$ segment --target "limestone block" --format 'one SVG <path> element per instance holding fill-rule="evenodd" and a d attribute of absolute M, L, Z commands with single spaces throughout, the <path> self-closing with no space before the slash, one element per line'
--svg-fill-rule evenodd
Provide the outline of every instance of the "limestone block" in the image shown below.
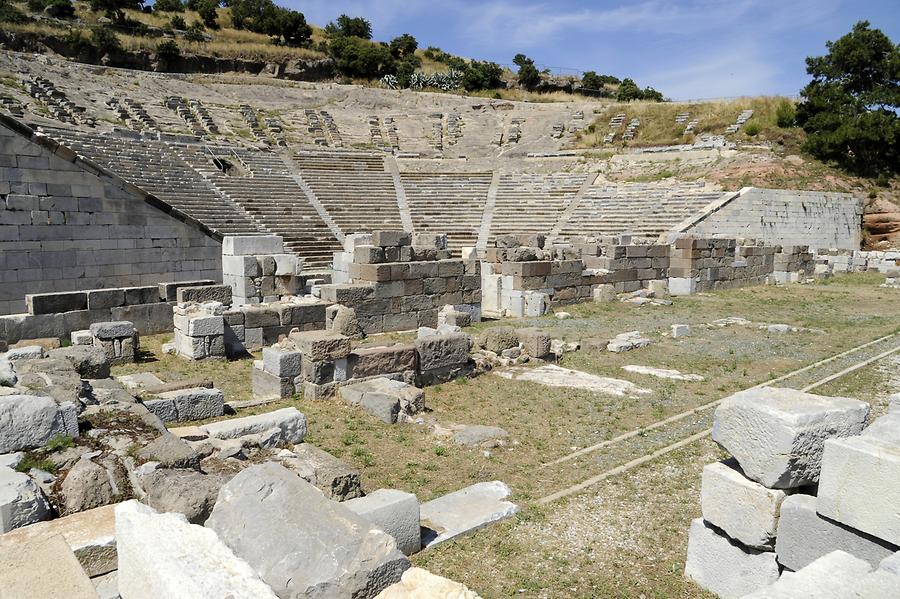
<path fill-rule="evenodd" d="M 52 514 L 50 505 L 42 490 L 37 485 L 28 475 L 6 467 L 0 467 L 0 532 L 4 533 L 20 527 L 51 518 Z"/>
<path fill-rule="evenodd" d="M 191 286 L 210 285 L 215 284 L 215 281 L 209 280 L 195 280 L 191 281 L 162 282 L 158 284 L 159 298 L 165 302 L 173 302 L 177 300 L 177 289 L 186 286 Z"/>
<path fill-rule="evenodd" d="M 367 246 L 359 245 L 354 248 L 353 255 L 353 262 L 357 264 L 378 264 L 386 261 L 385 252 L 380 246 Z M 398 260 L 390 260 L 395 262 Z"/>
<path fill-rule="evenodd" d="M 102 349 L 94 346 L 77 345 L 50 350 L 48 354 L 50 358 L 60 358 L 68 362 L 80 377 L 91 379 L 109 378 L 110 368 L 110 360 Z"/>
<path fill-rule="evenodd" d="M 307 421 L 305 416 L 295 408 L 289 407 L 262 414 L 232 419 L 206 424 L 199 427 L 211 437 L 221 439 L 233 439 L 248 435 L 263 433 L 272 429 L 278 429 L 280 433 L 275 444 L 284 443 L 301 443 L 305 437 L 307 430 Z"/>
<path fill-rule="evenodd" d="M 220 489 L 228 481 L 228 476 L 220 474 L 206 474 L 196 470 L 164 468 L 159 467 L 149 474 L 140 477 L 141 485 L 147 494 L 141 501 L 161 512 L 174 512 L 184 515 L 191 524 L 203 524 L 209 516 L 214 506 Z"/>
<path fill-rule="evenodd" d="M 117 339 L 126 337 L 130 337 L 134 335 L 134 323 L 127 321 L 116 321 L 114 322 L 103 322 L 91 324 L 90 329 L 92 335 L 97 338 L 102 340 Z"/>
<path fill-rule="evenodd" d="M 861 583 L 869 577 L 870 567 L 866 562 L 842 551 L 836 551 L 818 559 L 808 566 L 797 572 L 785 572 L 780 579 L 765 588 L 746 595 L 743 599 L 818 599 L 871 598 L 897 596 L 889 594 L 862 594 Z"/>
<path fill-rule="evenodd" d="M 424 371 L 467 363 L 472 345 L 471 337 L 463 333 L 450 333 L 434 335 L 419 339 L 415 343 L 417 352 L 419 356 L 419 368 Z"/>
<path fill-rule="evenodd" d="M 44 348 L 39 345 L 29 345 L 25 346 L 15 347 L 9 349 L 3 356 L 7 361 L 12 362 L 23 360 L 29 360 L 42 358 L 44 355 Z"/>
<path fill-rule="evenodd" d="M 616 294 L 614 285 L 608 284 L 599 284 L 594 287 L 592 293 L 593 302 L 611 302 L 616 300 Z"/>
<path fill-rule="evenodd" d="M 372 239 L 372 234 L 366 233 L 351 233 L 353 234 L 345 235 L 343 247 L 346 252 L 352 253 L 357 245 L 374 245 Z"/>
<path fill-rule="evenodd" d="M 416 346 L 409 344 L 399 344 L 390 346 L 361 348 L 352 352 L 348 357 L 350 371 L 349 378 L 360 378 L 375 377 L 387 374 L 416 370 L 418 358 Z"/>
<path fill-rule="evenodd" d="M 644 347 L 650 344 L 651 340 L 643 336 L 641 332 L 636 331 L 635 331 L 620 334 L 610 340 L 606 347 L 606 350 L 613 353 L 620 353 Z"/>
<path fill-rule="evenodd" d="M 466 534 L 515 515 L 520 510 L 517 505 L 506 500 L 512 492 L 501 480 L 477 483 L 422 504 L 420 508 L 422 528 L 422 543 L 424 547 L 430 547 Z"/>
<path fill-rule="evenodd" d="M 225 329 L 224 318 L 219 315 L 212 315 L 202 312 L 197 312 L 184 315 L 175 314 L 173 318 L 174 326 L 185 335 L 192 337 L 202 337 L 212 335 L 223 335 Z"/>
<path fill-rule="evenodd" d="M 156 599 L 163 597 L 174 599 L 195 599 L 199 597 L 229 597 L 235 599 L 277 599 L 275 595 L 246 562 L 237 557 L 210 529 L 188 523 L 182 514 L 158 513 L 152 508 L 131 500 L 116 507 L 116 533 L 118 549 L 118 587 L 121 595 L 130 599 Z"/>
<path fill-rule="evenodd" d="M 304 261 L 294 254 L 276 254 L 272 256 L 275 263 L 275 269 L 274 274 L 277 276 L 291 276 L 300 275 L 303 269 Z"/>
<path fill-rule="evenodd" d="M 125 293 L 123 289 L 119 288 L 111 289 L 97 289 L 87 291 L 87 309 L 92 310 L 103 309 L 123 305 L 125 302 Z"/>
<path fill-rule="evenodd" d="M 116 570 L 117 566 L 114 511 L 115 505 L 107 505 L 16 529 L 0 536 L 0 553 L 15 549 L 31 542 L 44 541 L 54 537 L 62 536 L 88 576 L 95 577 Z"/>
<path fill-rule="evenodd" d="M 74 404 L 68 402 L 59 404 L 50 397 L 27 395 L 0 395 L 0 453 L 37 448 L 46 444 L 50 439 L 59 434 L 78 438 L 77 412 Z"/>
<path fill-rule="evenodd" d="M 328 331 L 306 331 L 308 332 L 293 333 L 289 336 L 297 345 L 304 358 L 314 362 L 325 361 L 332 361 L 347 357 L 351 350 L 351 342 L 350 338 Z"/>
<path fill-rule="evenodd" d="M 895 545 L 900 545 L 900 520 L 896 516 L 897 507 L 900 503 L 900 446 L 875 437 L 859 436 L 826 440 L 819 486 L 817 506 L 818 513 L 846 525 L 884 540 Z"/>
<path fill-rule="evenodd" d="M 99 599 L 96 591 L 67 544 L 59 535 L 50 538 L 33 540 L 0 549 L 0 592 L 4 598 L 41 599 Z"/>
<path fill-rule="evenodd" d="M 712 438 L 736 458 L 746 476 L 769 488 L 792 488 L 818 482 L 824 443 L 826 439 L 858 434 L 865 424 L 870 409 L 867 403 L 848 398 L 819 396 L 794 390 L 764 387 L 742 391 L 724 399 L 715 411 Z"/>
<path fill-rule="evenodd" d="M 171 402 L 174 410 L 174 420 L 170 420 L 160 417 L 164 422 L 175 421 L 185 421 L 198 420 L 221 416 L 224 412 L 224 393 L 218 389 L 212 388 L 194 387 L 158 393 L 157 397 L 161 400 Z"/>
<path fill-rule="evenodd" d="M 232 289 L 230 285 L 205 285 L 193 287 L 187 286 L 177 288 L 176 296 L 178 304 L 193 302 L 197 303 L 214 302 L 218 302 L 227 306 L 231 305 L 232 301 Z"/>
<path fill-rule="evenodd" d="M 404 382 L 381 377 L 341 386 L 338 392 L 341 398 L 351 405 L 360 406 L 377 416 L 385 422 L 390 423 L 396 423 L 398 412 L 408 416 L 414 415 L 424 410 L 424 391 Z M 396 411 L 392 411 L 393 417 L 383 419 L 385 406 L 396 407 Z"/>
<path fill-rule="evenodd" d="M 263 358 L 264 370 L 281 378 L 294 377 L 300 375 L 301 357 L 302 355 L 300 351 L 287 350 L 274 346 L 269 347 L 264 347 L 262 354 Z"/>
<path fill-rule="evenodd" d="M 261 399 L 285 399 L 294 395 L 296 391 L 294 380 L 293 378 L 283 378 L 268 372 L 261 368 L 251 368 L 251 387 L 254 398 Z"/>
<path fill-rule="evenodd" d="M 693 278 L 682 278 L 670 277 L 668 280 L 668 291 L 670 295 L 679 296 L 689 295 L 695 293 L 697 289 L 697 281 Z"/>
<path fill-rule="evenodd" d="M 780 507 L 786 496 L 784 491 L 767 488 L 743 476 L 734 460 L 706 465 L 703 470 L 701 492 L 701 503 L 703 519 L 725 532 L 731 538 L 749 547 L 762 550 L 772 550 L 775 545 L 775 538 L 779 520 Z"/>
<path fill-rule="evenodd" d="M 824 517 L 816 513 L 816 496 L 796 494 L 787 498 L 782 504 L 775 549 L 780 564 L 794 571 L 798 571 L 823 556 L 837 550 L 841 550 L 867 562 L 873 567 L 877 567 L 880 561 L 893 554 L 898 548 L 886 542 Z"/>
<path fill-rule="evenodd" d="M 517 333 L 515 329 L 511 327 L 504 327 L 492 327 L 484 331 L 479 338 L 479 345 L 489 351 L 499 354 L 503 351 L 514 347 L 518 347 L 519 341 Z"/>
<path fill-rule="evenodd" d="M 365 496 L 349 500 L 344 505 L 352 511 L 368 520 L 377 527 L 392 536 L 396 542 L 398 549 L 406 555 L 411 555 L 421 550 L 420 517 L 419 501 L 414 494 L 392 489 L 379 489 Z"/>
<path fill-rule="evenodd" d="M 160 302 L 159 291 L 158 285 L 152 285 L 153 286 L 129 287 L 123 288 L 125 305 L 133 305 L 154 304 Z"/>
<path fill-rule="evenodd" d="M 309 596 L 371 598 L 399 579 L 410 563 L 399 550 L 391 537 L 340 504 L 327 499 L 320 491 L 284 467 L 270 462 L 243 470 L 222 488 L 214 510 L 206 524 L 241 558 L 247 561 L 281 599 L 298 599 Z M 255 534 L 246 534 L 251 528 Z"/>
<path fill-rule="evenodd" d="M 675 324 L 670 326 L 671 338 L 680 338 L 690 336 L 691 333 L 690 326 L 685 324 Z"/>
<path fill-rule="evenodd" d="M 724 599 L 737 599 L 771 584 L 780 578 L 775 552 L 762 552 L 744 547 L 721 535 L 704 522 L 701 517 L 692 521 L 689 534 L 685 575 L 700 586 Z"/>
<path fill-rule="evenodd" d="M 551 339 L 549 333 L 537 328 L 524 328 L 522 329 L 517 329 L 516 333 L 519 341 L 522 345 L 525 352 L 530 356 L 536 358 L 542 358 L 546 356 L 550 353 L 550 347 Z"/>
<path fill-rule="evenodd" d="M 223 276 L 234 276 L 244 278 L 258 277 L 261 273 L 259 264 L 254 256 L 234 256 L 222 255 L 222 264 Z"/>
<path fill-rule="evenodd" d="M 872 424 L 863 430 L 862 436 L 872 438 L 876 438 L 889 443 L 900 445 L 900 413 L 893 406 L 893 399 L 889 413 L 876 419 Z"/>
<path fill-rule="evenodd" d="M 411 236 L 408 232 L 400 230 L 378 230 L 372 232 L 372 245 L 385 247 L 394 246 L 407 246 L 411 244 Z"/>
<path fill-rule="evenodd" d="M 880 570 L 886 571 L 895 575 L 900 576 L 900 550 L 883 559 L 878 566 L 879 571 Z"/>
<path fill-rule="evenodd" d="M 70 335 L 70 341 L 73 346 L 82 346 L 91 345 L 93 341 L 93 336 L 89 330 L 81 330 L 77 331 L 73 331 Z"/>
<path fill-rule="evenodd" d="M 336 501 L 344 501 L 363 496 L 363 492 L 359 471 L 327 452 L 316 447 L 309 443 L 301 443 L 293 447 L 292 451 L 279 453 L 279 462 L 296 472 L 305 480 L 315 486 L 329 498 Z"/>
<path fill-rule="evenodd" d="M 275 235 L 228 235 L 223 238 L 222 245 L 222 254 L 230 256 L 250 256 L 280 254 L 284 252 L 282 237 Z"/>
<path fill-rule="evenodd" d="M 479 595 L 470 590 L 465 585 L 433 574 L 424 569 L 413 567 L 404 572 L 400 582 L 393 584 L 380 593 L 376 599 L 474 599 L 479 599 Z"/>
<path fill-rule="evenodd" d="M 81 310 L 86 310 L 88 307 L 87 293 L 83 291 L 78 291 L 74 292 L 49 293 L 33 294 L 26 294 L 25 299 L 28 313 L 33 315 L 40 314 L 51 314 Z"/>

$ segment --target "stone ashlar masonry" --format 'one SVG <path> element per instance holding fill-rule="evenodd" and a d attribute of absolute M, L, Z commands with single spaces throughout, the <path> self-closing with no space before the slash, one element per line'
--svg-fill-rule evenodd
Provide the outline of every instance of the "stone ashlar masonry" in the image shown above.
<path fill-rule="evenodd" d="M 25 295 L 26 313 L 0 316 L 0 338 L 11 344 L 26 339 L 51 338 L 68 338 L 74 333 L 90 329 L 92 324 L 114 321 L 131 321 L 138 334 L 145 335 L 171 332 L 173 328 L 172 307 L 176 304 L 178 290 L 182 288 L 213 285 L 212 279 L 161 283 L 139 287 L 109 288 Z"/>
<path fill-rule="evenodd" d="M 340 387 L 376 379 L 389 379 L 420 387 L 448 381 L 471 373 L 475 365 L 469 356 L 473 345 L 471 337 L 465 333 L 451 331 L 422 335 L 413 343 L 352 349 L 351 338 L 329 331 L 295 332 L 275 346 L 263 348 L 263 360 L 255 361 L 252 373 L 252 384 L 254 396 L 259 399 L 285 398 L 301 392 L 305 399 L 324 399 L 334 397 Z"/>
<path fill-rule="evenodd" d="M 219 243 L 205 226 L 71 150 L 9 118 L 0 116 L 0 284 L 0 314 L 15 314 L 25 311 L 24 295 L 105 287 L 143 286 L 181 279 L 220 279 Z M 114 316 L 105 320 L 136 320 L 125 316 Z"/>
<path fill-rule="evenodd" d="M 684 233 L 699 237 L 738 238 L 743 237 L 756 239 L 770 245 L 807 245 L 813 248 L 835 248 L 854 251 L 860 247 L 862 230 L 863 201 L 848 194 L 809 191 L 745 188 L 721 205 L 712 205 L 708 211 L 681 224 L 673 230 L 674 234 Z"/>
<path fill-rule="evenodd" d="M 734 458 L 704 467 L 701 488 L 702 517 L 692 521 L 689 537 L 685 575 L 722 598 L 800 596 L 773 591 L 796 577 L 782 572 L 798 572 L 836 550 L 848 553 L 865 564 L 864 575 L 888 558 L 897 559 L 900 548 L 900 527 L 896 522 L 896 507 L 900 501 L 900 397 L 895 396 L 888 413 L 868 426 L 869 404 L 851 398 L 819 396 L 791 389 L 762 388 L 743 391 L 724 399 L 715 412 L 712 437 Z M 803 597 L 848 596 L 852 594 L 833 593 L 828 577 L 807 581 Z M 894 570 L 892 579 L 879 581 L 880 592 L 860 592 L 859 597 L 894 597 L 900 587 L 900 578 Z M 873 581 L 854 577 L 852 586 L 862 588 Z M 762 590 L 778 582 L 770 591 Z"/>
<path fill-rule="evenodd" d="M 280 300 L 283 296 L 293 296 L 302 293 L 306 283 L 302 277 L 303 261 L 298 256 L 285 252 L 282 237 L 273 235 L 261 236 L 226 236 L 223 241 L 222 258 L 223 283 L 232 288 L 232 303 L 237 306 L 275 302 Z"/>
<path fill-rule="evenodd" d="M 900 267 L 900 250 L 874 251 L 848 250 L 830 249 L 826 250 L 815 250 L 816 272 L 830 272 L 834 273 L 863 272 L 870 270 L 885 273 Z"/>
<path fill-rule="evenodd" d="M 438 313 L 446 305 L 454 306 L 456 310 L 473 314 L 473 321 L 480 321 L 481 299 L 481 264 L 476 260 L 452 259 L 445 234 L 413 234 L 403 231 L 376 231 L 371 234 L 353 234 L 345 238 L 345 251 L 336 253 L 334 283 L 318 286 L 317 292 L 322 300 L 332 304 L 340 304 L 353 309 L 360 326 L 366 334 L 415 329 L 419 327 L 437 327 Z"/>

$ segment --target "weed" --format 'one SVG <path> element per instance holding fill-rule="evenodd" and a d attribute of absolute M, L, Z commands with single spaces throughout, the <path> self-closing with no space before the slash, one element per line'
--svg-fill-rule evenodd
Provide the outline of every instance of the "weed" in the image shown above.
<path fill-rule="evenodd" d="M 448 450 L 443 446 L 439 445 L 434 448 L 434 454 L 439 457 L 443 457 L 447 455 L 448 455 Z"/>

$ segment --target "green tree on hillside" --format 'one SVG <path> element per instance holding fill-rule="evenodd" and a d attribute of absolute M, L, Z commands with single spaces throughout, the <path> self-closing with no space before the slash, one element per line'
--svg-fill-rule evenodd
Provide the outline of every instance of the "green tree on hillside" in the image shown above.
<path fill-rule="evenodd" d="M 400 58 L 413 55 L 418 47 L 418 43 L 415 37 L 410 34 L 406 33 L 391 40 L 390 45 L 390 50 L 392 55 L 397 58 Z"/>
<path fill-rule="evenodd" d="M 217 19 L 218 15 L 216 10 L 219 4 L 218 0 L 201 0 L 196 9 L 205 27 L 215 30 L 220 28 Z"/>
<path fill-rule="evenodd" d="M 347 36 L 356 37 L 367 40 L 372 39 L 372 27 L 369 21 L 361 17 L 350 17 L 345 14 L 341 14 L 336 20 L 336 22 L 330 22 L 325 28 L 325 33 L 332 37 L 341 36 Z"/>
<path fill-rule="evenodd" d="M 513 58 L 513 63 L 519 67 L 518 76 L 518 83 L 527 89 L 532 89 L 538 86 L 541 81 L 541 74 L 536 67 L 533 60 L 520 53 Z"/>
<path fill-rule="evenodd" d="M 807 71 L 813 79 L 801 92 L 801 99 L 796 112 L 797 123 L 809 134 L 803 149 L 823 160 L 836 162 L 852 172 L 865 175 L 889 174 L 900 169 L 900 49 L 879 29 L 871 29 L 868 21 L 861 21 L 854 26 L 852 31 L 835 42 L 826 42 L 828 53 L 824 56 L 806 58 Z"/>
<path fill-rule="evenodd" d="M 184 12 L 184 6 L 180 0 L 155 0 L 153 7 L 156 12 Z"/>
<path fill-rule="evenodd" d="M 104 12 L 107 17 L 116 22 L 120 23 L 125 21 L 125 10 L 129 9 L 140 10 L 143 4 L 143 0 L 90 0 L 90 9 L 95 12 Z"/>

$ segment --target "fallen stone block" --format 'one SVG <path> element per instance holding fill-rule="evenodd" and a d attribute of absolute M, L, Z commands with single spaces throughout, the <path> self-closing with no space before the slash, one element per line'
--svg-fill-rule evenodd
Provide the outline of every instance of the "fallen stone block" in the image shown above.
<path fill-rule="evenodd" d="M 690 326 L 685 324 L 675 324 L 670 326 L 670 333 L 672 338 L 682 338 L 688 336 L 690 336 L 691 332 Z"/>
<path fill-rule="evenodd" d="M 431 547 L 460 536 L 468 534 L 486 526 L 512 516 L 520 510 L 516 504 L 505 500 L 512 494 L 510 488 L 500 481 L 478 483 L 422 504 L 420 508 L 422 529 L 422 545 L 426 548 Z"/>
<path fill-rule="evenodd" d="M 18 381 L 17 376 L 11 362 L 5 359 L 0 359 L 0 387 L 14 387 Z"/>
<path fill-rule="evenodd" d="M 293 447 L 292 451 L 279 453 L 278 459 L 282 464 L 298 473 L 305 480 L 315 486 L 329 498 L 339 502 L 363 496 L 359 471 L 327 452 L 307 443 L 301 443 Z"/>
<path fill-rule="evenodd" d="M 212 285 L 217 284 L 212 280 L 195 280 L 193 281 L 163 282 L 158 284 L 159 298 L 164 302 L 175 302 L 177 299 L 177 290 L 182 287 L 192 286 L 191 287 L 206 285 Z"/>
<path fill-rule="evenodd" d="M 486 330 L 479 336 L 479 345 L 489 351 L 499 354 L 503 351 L 514 347 L 518 347 L 519 339 L 516 330 L 511 327 L 493 327 Z"/>
<path fill-rule="evenodd" d="M 599 376 L 584 372 L 557 366 L 553 364 L 547 364 L 534 368 L 517 366 L 494 371 L 494 375 L 513 380 L 532 382 L 548 386 L 580 389 L 617 396 L 632 396 L 647 395 L 653 392 L 649 389 L 642 388 L 629 381 L 625 380 Z"/>
<path fill-rule="evenodd" d="M 718 533 L 700 517 L 692 521 L 689 534 L 685 575 L 703 588 L 714 593 L 723 599 L 737 599 L 765 587 L 779 579 L 779 569 L 774 552 L 764 552 L 746 548 Z"/>
<path fill-rule="evenodd" d="M 62 358 L 69 362 L 77 373 L 83 378 L 96 379 L 108 378 L 110 374 L 110 359 L 101 347 L 78 345 L 51 350 L 48 355 L 52 358 Z"/>
<path fill-rule="evenodd" d="M 523 351 L 533 358 L 543 358 L 550 354 L 551 336 L 546 332 L 537 328 L 525 328 L 515 330 L 519 342 L 522 346 Z"/>
<path fill-rule="evenodd" d="M 417 352 L 419 356 L 419 368 L 424 371 L 433 370 L 449 366 L 455 366 L 468 361 L 472 344 L 472 340 L 467 334 L 461 333 L 432 335 L 424 338 L 417 339 L 415 343 Z"/>
<path fill-rule="evenodd" d="M 882 561 L 900 549 L 887 542 L 824 517 L 816 513 L 816 496 L 796 494 L 789 497 L 782 503 L 775 548 L 780 564 L 794 571 L 798 571 L 823 556 L 837 550 L 845 551 L 875 567 Z"/>
<path fill-rule="evenodd" d="M 621 353 L 644 347 L 650 344 L 651 340 L 643 336 L 641 332 L 636 331 L 619 334 L 611 340 L 610 340 L 606 348 L 608 352 L 617 353 Z"/>
<path fill-rule="evenodd" d="M 226 306 L 232 305 L 232 287 L 229 285 L 204 285 L 202 286 L 185 286 L 177 288 L 176 297 L 176 301 L 180 304 L 192 302 L 197 303 L 214 302 L 218 302 Z"/>
<path fill-rule="evenodd" d="M 68 472 L 59 488 L 59 510 L 61 515 L 67 515 L 114 503 L 124 491 L 127 478 L 127 474 L 123 466 L 113 454 L 101 456 L 99 451 L 83 454 Z"/>
<path fill-rule="evenodd" d="M 85 330 L 72 331 L 70 335 L 70 341 L 73 346 L 88 346 L 93 344 L 93 336 L 89 329 Z"/>
<path fill-rule="evenodd" d="M 251 387 L 254 398 L 261 400 L 285 399 L 294 395 L 297 391 L 293 377 L 280 377 L 264 370 L 262 366 L 258 367 L 255 364 L 251 371 Z"/>
<path fill-rule="evenodd" d="M 704 376 L 693 374 L 684 374 L 677 370 L 656 368 L 638 365 L 626 365 L 621 368 L 629 372 L 666 379 L 693 382 L 704 381 Z"/>
<path fill-rule="evenodd" d="M 144 446 L 139 450 L 137 456 L 147 462 L 156 462 L 160 468 L 199 468 L 200 456 L 191 446 L 182 439 L 166 431 Z"/>
<path fill-rule="evenodd" d="M 27 395 L 0 395 L 0 453 L 31 449 L 43 446 L 56 435 L 79 437 L 76 406 L 69 402 L 59 404 L 50 397 Z"/>
<path fill-rule="evenodd" d="M 116 534 L 118 546 L 118 587 L 122 596 L 131 599 L 226 597 L 237 599 L 277 599 L 275 595 L 246 562 L 237 557 L 210 529 L 188 523 L 182 514 L 158 513 L 152 508 L 132 500 L 116 506 Z"/>
<path fill-rule="evenodd" d="M 860 583 L 868 577 L 871 568 L 868 563 L 842 551 L 836 551 L 818 559 L 808 566 L 797 572 L 785 572 L 779 580 L 764 588 L 747 595 L 742 599 L 820 599 L 865 598 L 888 597 L 892 595 L 860 594 Z"/>
<path fill-rule="evenodd" d="M 301 357 L 302 355 L 300 351 L 284 349 L 276 346 L 264 347 L 262 351 L 264 370 L 279 377 L 296 377 L 300 375 L 301 367 Z"/>
<path fill-rule="evenodd" d="M 327 499 L 321 492 L 289 470 L 272 462 L 244 469 L 222 488 L 214 510 L 206 524 L 241 558 L 248 562 L 281 599 L 298 599 L 308 596 L 372 598 L 399 579 L 410 563 L 399 550 L 391 537 L 340 504 Z M 252 527 L 254 534 L 247 534 L 248 526 Z"/>
<path fill-rule="evenodd" d="M 27 475 L 6 467 L 0 467 L 0 532 L 5 532 L 51 518 L 52 514 L 51 506 L 40 487 Z"/>
<path fill-rule="evenodd" d="M 148 399 L 143 404 L 164 422 L 181 422 L 206 419 L 221 416 L 224 412 L 224 394 L 220 390 L 199 387 L 176 390 L 156 394 L 157 399 Z"/>
<path fill-rule="evenodd" d="M 707 465 L 703 468 L 701 491 L 701 503 L 703 519 L 725 532 L 731 538 L 749 547 L 762 550 L 770 550 L 774 548 L 779 519 L 780 508 L 786 496 L 784 491 L 767 488 L 743 476 L 735 460 L 728 460 Z"/>
<path fill-rule="evenodd" d="M 307 431 L 307 421 L 305 416 L 295 408 L 289 407 L 262 414 L 220 421 L 203 425 L 199 427 L 211 437 L 221 439 L 235 439 L 243 436 L 264 433 L 272 429 L 279 429 L 273 444 L 287 443 L 294 444 L 303 442 Z"/>
<path fill-rule="evenodd" d="M 3 356 L 3 358 L 10 362 L 25 360 L 39 359 L 44 357 L 44 348 L 39 345 L 25 345 L 27 346 L 11 347 Z"/>
<path fill-rule="evenodd" d="M 900 519 L 896 515 L 900 499 L 900 446 L 874 437 L 858 436 L 826 440 L 816 508 L 819 514 L 896 545 L 900 545 Z"/>
<path fill-rule="evenodd" d="M 381 377 L 357 383 L 341 386 L 338 392 L 342 399 L 351 405 L 360 406 L 388 424 L 396 423 L 401 414 L 404 418 L 411 417 L 424 409 L 424 391 L 412 385 L 399 381 Z"/>
<path fill-rule="evenodd" d="M 0 549 L 0 592 L 4 598 L 39 599 L 99 599 L 96 591 L 67 544 L 59 535 L 50 538 L 30 541 Z"/>
<path fill-rule="evenodd" d="M 736 458 L 746 476 L 769 488 L 793 488 L 818 482 L 823 446 L 826 439 L 859 434 L 864 426 L 869 412 L 869 404 L 850 398 L 819 396 L 791 389 L 765 387 L 742 391 L 724 399 L 715 411 L 712 438 Z"/>
<path fill-rule="evenodd" d="M 57 536 L 62 536 L 88 576 L 96 577 L 117 569 L 114 504 L 100 507 L 16 529 L 0 536 L 0 553 L 11 550 L 33 541 L 44 541 Z"/>
<path fill-rule="evenodd" d="M 134 336 L 134 324 L 129 321 L 115 321 L 111 322 L 91 323 L 90 330 L 92 335 L 97 338 L 103 340 L 115 339 Z"/>
<path fill-rule="evenodd" d="M 878 569 L 886 571 L 896 575 L 900 576 L 900 551 L 894 553 L 880 562 Z"/>
<path fill-rule="evenodd" d="M 420 512 L 418 500 L 414 494 L 392 489 L 379 489 L 365 496 L 352 499 L 344 503 L 347 508 L 366 519 L 377 527 L 393 537 L 399 550 L 406 555 L 411 555 L 421 550 Z"/>
<path fill-rule="evenodd" d="M 215 504 L 220 489 L 228 481 L 228 476 L 219 474 L 205 474 L 195 470 L 183 469 L 158 468 L 151 473 L 141 477 L 141 484 L 147 494 L 142 501 L 160 512 L 172 512 L 184 515 L 189 523 L 202 525 L 208 518 Z"/>
<path fill-rule="evenodd" d="M 465 425 L 453 434 L 453 438 L 454 442 L 461 446 L 491 448 L 503 444 L 504 440 L 509 436 L 508 432 L 499 427 L 480 425 Z"/>
<path fill-rule="evenodd" d="M 468 589 L 465 585 L 433 574 L 424 569 L 413 567 L 404 572 L 400 581 L 390 586 L 380 593 L 375 599 L 479 599 L 479 595 Z"/>

